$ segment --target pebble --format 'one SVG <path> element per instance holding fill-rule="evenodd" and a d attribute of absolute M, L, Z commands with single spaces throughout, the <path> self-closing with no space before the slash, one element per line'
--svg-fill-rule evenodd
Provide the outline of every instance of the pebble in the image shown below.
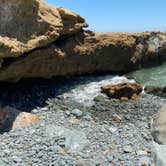
<path fill-rule="evenodd" d="M 83 113 L 82 111 L 78 109 L 74 109 L 74 111 L 73 109 L 71 113 L 77 117 L 79 118 L 80 117 L 84 114 Z"/>
<path fill-rule="evenodd" d="M 111 126 L 107 128 L 108 131 L 112 133 L 116 132 L 117 130 L 117 128 L 112 126 Z"/>
<path fill-rule="evenodd" d="M 138 150 L 140 151 L 136 151 L 136 153 L 138 156 L 147 155 L 148 154 L 147 151 L 143 150 Z"/>
<path fill-rule="evenodd" d="M 114 122 L 119 123 L 121 122 L 121 117 L 119 116 L 115 116 L 113 119 Z"/>
<path fill-rule="evenodd" d="M 129 145 L 123 147 L 123 151 L 126 153 L 132 153 L 133 150 L 131 146 Z"/>
<path fill-rule="evenodd" d="M 112 155 L 107 155 L 107 160 L 110 162 L 112 162 L 114 158 Z"/>

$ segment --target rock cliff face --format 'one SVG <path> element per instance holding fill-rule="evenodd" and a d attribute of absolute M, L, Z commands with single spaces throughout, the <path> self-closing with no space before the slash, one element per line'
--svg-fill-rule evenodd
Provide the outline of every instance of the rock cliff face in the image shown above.
<path fill-rule="evenodd" d="M 0 31 L 1 36 L 0 41 L 1 48 L 0 49 L 0 57 L 3 58 L 13 57 L 17 57 L 26 52 L 28 52 L 34 49 L 45 46 L 55 41 L 62 35 L 71 34 L 76 32 L 82 28 L 87 26 L 84 19 L 80 16 L 72 12 L 62 8 L 55 8 L 48 5 L 41 0 L 0 0 L 1 5 L 0 8 L 0 24 L 1 22 Z"/>
<path fill-rule="evenodd" d="M 77 74 L 99 72 L 128 72 L 144 66 L 165 60 L 166 44 L 166 33 L 162 32 L 132 33 L 94 33 L 90 31 L 83 30 L 87 25 L 85 21 L 82 17 L 75 13 L 62 8 L 58 8 L 52 7 L 46 4 L 41 0 L 18 0 L 20 1 L 12 0 L 0 0 L 1 5 L 0 8 L 0 22 L 2 26 L 0 26 L 0 61 L 1 65 L 0 70 L 0 81 L 17 81 L 21 78 L 46 77 L 70 75 Z"/>

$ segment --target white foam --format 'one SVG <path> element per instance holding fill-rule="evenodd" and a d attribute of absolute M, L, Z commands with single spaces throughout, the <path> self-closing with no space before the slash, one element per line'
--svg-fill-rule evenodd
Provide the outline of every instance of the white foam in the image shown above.
<path fill-rule="evenodd" d="M 134 80 L 130 80 L 123 76 L 116 76 L 108 75 L 106 76 L 102 76 L 94 78 L 90 83 L 88 83 L 81 85 L 76 86 L 75 88 L 66 93 L 63 94 L 64 98 L 77 102 L 83 104 L 87 106 L 93 105 L 93 99 L 100 94 L 101 90 L 101 86 L 107 85 L 109 84 L 113 84 L 129 82 L 135 82 Z"/>

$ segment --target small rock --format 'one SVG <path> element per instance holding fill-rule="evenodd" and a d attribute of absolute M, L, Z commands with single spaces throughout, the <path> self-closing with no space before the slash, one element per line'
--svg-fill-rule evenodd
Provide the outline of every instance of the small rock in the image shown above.
<path fill-rule="evenodd" d="M 120 100 L 122 102 L 127 102 L 129 100 L 128 97 L 121 97 Z"/>
<path fill-rule="evenodd" d="M 114 114 L 113 117 L 113 121 L 117 123 L 120 123 L 121 121 L 121 117 L 116 114 Z"/>
<path fill-rule="evenodd" d="M 23 161 L 21 159 L 16 156 L 13 156 L 13 161 L 16 163 L 21 163 Z"/>
<path fill-rule="evenodd" d="M 112 126 L 110 127 L 108 127 L 107 130 L 112 133 L 116 132 L 117 130 L 118 129 Z"/>
<path fill-rule="evenodd" d="M 130 115 L 126 115 L 125 118 L 126 120 L 130 120 L 130 118 L 131 120 Z"/>
<path fill-rule="evenodd" d="M 48 111 L 49 110 L 48 107 L 45 107 L 41 108 L 41 111 Z"/>
<path fill-rule="evenodd" d="M 38 109 L 34 109 L 30 112 L 37 113 L 40 111 Z"/>
<path fill-rule="evenodd" d="M 146 155 L 148 154 L 147 151 L 143 150 L 140 150 L 135 153 L 139 156 Z"/>
<path fill-rule="evenodd" d="M 124 145 L 123 149 L 125 153 L 132 153 L 133 150 L 131 146 L 129 145 L 125 146 Z"/>
<path fill-rule="evenodd" d="M 72 109 L 72 114 L 76 116 L 77 117 L 81 117 L 83 114 L 83 112 L 78 109 L 74 109 L 73 111 Z"/>
<path fill-rule="evenodd" d="M 99 95 L 95 97 L 94 100 L 94 101 L 99 102 L 101 102 L 105 100 L 105 97 L 103 95 Z"/>
<path fill-rule="evenodd" d="M 107 160 L 110 162 L 112 162 L 113 158 L 113 156 L 111 155 L 107 155 Z"/>

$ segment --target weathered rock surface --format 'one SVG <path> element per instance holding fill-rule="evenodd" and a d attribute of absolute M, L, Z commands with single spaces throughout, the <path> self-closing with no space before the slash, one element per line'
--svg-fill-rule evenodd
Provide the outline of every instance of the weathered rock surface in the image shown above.
<path fill-rule="evenodd" d="M 165 106 L 163 106 L 159 113 L 158 113 L 152 117 L 154 118 L 153 119 L 151 127 L 151 131 L 153 138 L 155 142 L 154 142 L 152 147 L 154 158 L 155 161 L 157 166 L 165 166 L 166 164 L 166 104 Z"/>
<path fill-rule="evenodd" d="M 165 144 L 166 146 L 166 106 L 164 106 L 157 114 L 153 116 L 153 122 L 151 127 L 152 131 L 152 135 L 155 141 L 156 142 L 160 144 Z"/>
<path fill-rule="evenodd" d="M 1 5 L 0 10 L 0 20 L 1 24 L 0 29 L 0 61 L 1 65 L 0 72 L 0 81 L 17 81 L 21 78 L 46 77 L 70 75 L 97 72 L 127 72 L 155 63 L 161 62 L 166 59 L 165 57 L 166 47 L 166 32 L 127 33 L 95 33 L 83 30 L 87 25 L 84 19 L 77 14 L 62 8 L 58 8 L 52 7 L 46 4 L 41 0 L 18 1 L 14 0 L 6 1 L 0 0 Z"/>
<path fill-rule="evenodd" d="M 121 84 L 109 85 L 101 87 L 102 92 L 106 94 L 111 98 L 115 98 L 119 99 L 123 101 L 127 101 L 129 99 L 134 99 L 132 100 L 136 99 L 141 92 L 142 91 L 142 87 L 139 85 L 135 83 L 119 83 Z M 125 99 L 127 100 L 124 100 Z"/>
<path fill-rule="evenodd" d="M 21 55 L 26 52 L 28 52 L 34 49 L 45 46 L 57 40 L 61 35 L 65 35 L 74 33 L 82 28 L 87 26 L 84 19 L 82 17 L 75 13 L 63 8 L 58 8 L 52 7 L 43 2 L 43 0 L 18 0 L 20 1 L 14 0 L 0 0 L 1 5 L 0 8 L 0 24 L 1 22 L 0 31 L 0 58 L 17 57 Z"/>

